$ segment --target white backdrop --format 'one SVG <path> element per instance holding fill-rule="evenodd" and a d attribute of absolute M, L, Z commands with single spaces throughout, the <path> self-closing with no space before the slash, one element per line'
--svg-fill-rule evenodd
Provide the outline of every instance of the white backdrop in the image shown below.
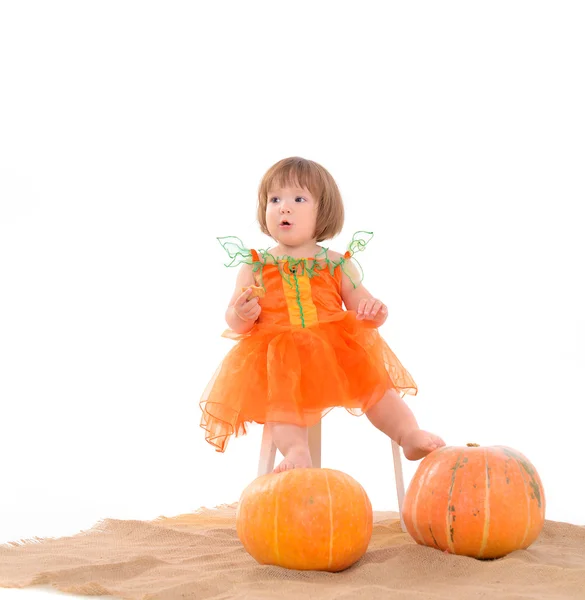
<path fill-rule="evenodd" d="M 420 386 L 419 395 L 409 401 L 422 426 L 441 434 L 449 444 L 507 444 L 528 455 L 543 479 L 548 503 L 547 518 L 585 524 L 585 508 L 580 498 L 585 349 L 583 258 L 584 145 L 583 14 L 581 2 L 400 3 L 325 1 L 249 2 L 3 2 L 0 11 L 0 454 L 2 458 L 0 541 L 76 533 L 103 518 L 147 519 L 235 501 L 256 473 L 261 428 L 230 442 L 226 454 L 216 453 L 203 439 L 198 401 L 207 382 L 233 342 L 221 338 L 224 311 L 235 281 L 236 269 L 228 270 L 216 236 L 237 235 L 254 248 L 271 244 L 255 224 L 256 190 L 264 171 L 282 157 L 298 155 L 320 162 L 335 176 L 347 205 L 345 231 L 327 245 L 342 251 L 356 229 L 374 230 L 375 237 L 360 259 L 369 289 L 389 305 L 390 315 L 381 332 Z M 337 410 L 324 419 L 323 465 L 347 471 L 364 485 L 376 510 L 396 509 L 389 442 L 365 420 Z M 405 478 L 410 479 L 418 464 L 405 463 Z"/>

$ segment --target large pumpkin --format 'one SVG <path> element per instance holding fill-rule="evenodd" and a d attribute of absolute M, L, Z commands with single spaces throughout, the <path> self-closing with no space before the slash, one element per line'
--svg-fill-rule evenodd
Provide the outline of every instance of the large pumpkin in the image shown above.
<path fill-rule="evenodd" d="M 536 470 L 526 457 L 514 449 L 502 446 L 480 447 L 476 444 L 468 444 L 467 447 L 444 447 L 429 454 L 421 463 L 406 493 L 403 508 L 403 517 L 407 530 L 417 543 L 457 554 L 485 559 L 501 557 L 515 550 L 526 548 L 536 540 L 544 525 L 545 501 L 543 486 Z"/>
<path fill-rule="evenodd" d="M 349 475 L 336 470 L 317 468 L 300 468 L 277 473 L 271 473 L 257 478 L 242 493 L 236 515 L 238 537 L 249 554 L 262 564 L 276 565 L 290 569 L 307 570 L 341 571 L 352 565 L 366 552 L 372 533 L 373 514 L 370 500 L 361 485 Z"/>

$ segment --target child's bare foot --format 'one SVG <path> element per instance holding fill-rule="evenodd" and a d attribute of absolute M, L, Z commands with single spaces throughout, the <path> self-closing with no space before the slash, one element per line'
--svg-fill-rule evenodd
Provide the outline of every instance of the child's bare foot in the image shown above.
<path fill-rule="evenodd" d="M 283 461 L 278 465 L 275 468 L 273 472 L 276 473 L 296 468 L 308 468 L 312 467 L 312 461 L 308 447 L 294 447 L 285 456 Z"/>
<path fill-rule="evenodd" d="M 439 437 L 431 433 L 418 429 L 414 429 L 403 436 L 400 442 L 404 452 L 405 457 L 410 460 L 415 461 L 420 460 L 433 451 L 445 445 L 445 442 Z"/>

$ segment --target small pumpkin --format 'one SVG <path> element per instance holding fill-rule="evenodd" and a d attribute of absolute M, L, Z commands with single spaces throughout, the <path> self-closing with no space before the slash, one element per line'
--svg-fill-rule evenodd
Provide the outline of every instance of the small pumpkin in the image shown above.
<path fill-rule="evenodd" d="M 363 487 L 349 475 L 333 469 L 317 468 L 301 468 L 265 475 L 256 479 L 243 491 L 237 509 L 236 518 L 237 534 L 247 552 L 261 564 L 275 565 L 290 569 L 307 570 L 340 571 L 349 567 L 362 557 L 366 551 L 372 534 L 373 516 L 371 503 Z"/>
<path fill-rule="evenodd" d="M 526 457 L 514 449 L 503 446 L 480 447 L 476 444 L 468 444 L 467 447 L 444 447 L 429 454 L 420 464 L 410 484 L 404 499 L 403 517 L 406 528 L 417 543 L 452 553 L 483 559 L 502 557 L 515 550 L 528 548 L 537 538 L 543 527 L 545 515 L 545 496 L 541 480 L 535 468 Z"/>

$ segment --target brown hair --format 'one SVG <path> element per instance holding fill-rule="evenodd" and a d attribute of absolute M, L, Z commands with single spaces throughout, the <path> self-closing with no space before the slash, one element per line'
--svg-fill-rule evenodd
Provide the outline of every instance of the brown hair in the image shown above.
<path fill-rule="evenodd" d="M 272 166 L 263 177 L 258 190 L 258 205 L 257 218 L 263 233 L 270 236 L 266 221 L 266 208 L 268 200 L 268 192 L 274 187 L 281 187 L 292 185 L 308 189 L 317 201 L 317 216 L 315 236 L 318 242 L 332 238 L 341 232 L 344 221 L 344 209 L 342 199 L 336 182 L 327 170 L 316 162 L 299 157 L 289 157 L 281 160 Z"/>

